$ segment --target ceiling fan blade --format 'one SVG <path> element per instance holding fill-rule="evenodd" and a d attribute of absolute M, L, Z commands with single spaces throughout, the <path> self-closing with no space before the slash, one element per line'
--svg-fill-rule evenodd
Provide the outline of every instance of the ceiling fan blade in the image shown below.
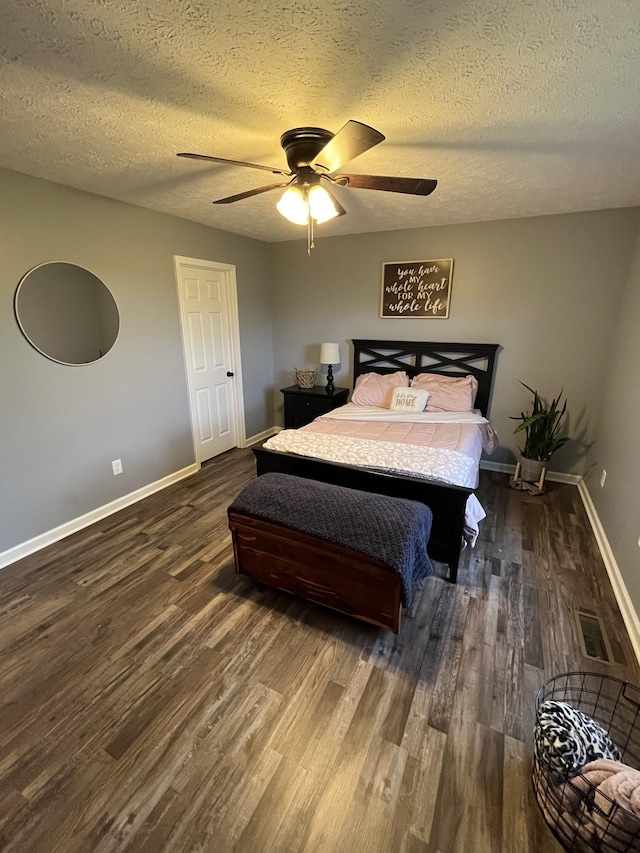
<path fill-rule="evenodd" d="M 292 174 L 285 170 L 248 162 L 233 160 L 206 155 L 191 153 L 183 153 L 175 155 L 180 157 L 219 163 L 243 166 L 270 172 L 274 174 L 279 174 L 288 176 Z"/>
<path fill-rule="evenodd" d="M 350 120 L 343 126 L 321 150 L 315 158 L 314 165 L 326 169 L 329 174 L 381 142 L 385 139 L 384 135 L 369 126 L 354 120 Z"/>
<path fill-rule="evenodd" d="M 290 181 L 287 181 L 264 186 L 227 197 L 213 201 L 212 204 L 228 204 L 266 192 L 279 188 L 285 187 L 289 185 Z"/>
<path fill-rule="evenodd" d="M 342 183 L 342 179 L 346 178 L 348 187 L 401 193 L 426 196 L 432 193 L 437 185 L 437 181 L 432 179 L 400 177 L 375 176 L 354 174 L 345 174 L 341 173 L 333 177 L 338 183 Z"/>

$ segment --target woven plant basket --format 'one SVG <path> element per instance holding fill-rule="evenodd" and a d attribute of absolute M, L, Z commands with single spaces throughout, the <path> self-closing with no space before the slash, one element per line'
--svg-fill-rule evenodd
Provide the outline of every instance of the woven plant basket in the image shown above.
<path fill-rule="evenodd" d="M 544 467 L 546 463 L 544 461 L 531 459 L 521 456 L 520 459 L 520 478 L 525 481 L 534 483 L 539 481 Z"/>
<path fill-rule="evenodd" d="M 301 370 L 295 369 L 296 383 L 299 388 L 306 389 L 314 387 L 317 371 L 313 370 Z"/>

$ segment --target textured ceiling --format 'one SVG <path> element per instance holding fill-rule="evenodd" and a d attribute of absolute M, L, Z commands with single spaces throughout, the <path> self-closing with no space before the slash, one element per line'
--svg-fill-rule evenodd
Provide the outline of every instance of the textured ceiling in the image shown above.
<path fill-rule="evenodd" d="M 302 238 L 304 230 L 285 221 L 276 211 L 277 191 L 217 208 L 211 200 L 278 180 L 264 171 L 176 159 L 179 150 L 286 167 L 279 136 L 289 128 L 313 124 L 335 132 L 351 117 L 381 130 L 387 140 L 351 162 L 347 172 L 437 178 L 439 188 L 427 198 L 341 188 L 335 191 L 349 214 L 320 227 L 318 236 L 475 221 L 640 204 L 640 2 L 632 0 L 233 0 L 4 0 L 0 10 L 0 166 L 267 241 Z"/>

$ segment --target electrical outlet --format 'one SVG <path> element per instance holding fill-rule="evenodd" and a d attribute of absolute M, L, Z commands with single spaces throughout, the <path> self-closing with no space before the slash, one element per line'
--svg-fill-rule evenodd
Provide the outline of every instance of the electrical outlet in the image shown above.
<path fill-rule="evenodd" d="M 602 471 L 600 479 L 600 488 L 604 487 L 607 475 L 606 469 L 602 469 Z"/>
<path fill-rule="evenodd" d="M 122 473 L 123 471 L 122 465 L 122 461 L 119 459 L 112 461 L 112 467 L 114 476 Z"/>

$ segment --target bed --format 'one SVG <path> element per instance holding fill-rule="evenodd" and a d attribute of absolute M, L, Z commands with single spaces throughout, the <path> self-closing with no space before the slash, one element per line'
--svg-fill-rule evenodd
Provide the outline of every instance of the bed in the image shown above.
<path fill-rule="evenodd" d="M 433 520 L 427 552 L 432 559 L 449 565 L 449 580 L 456 582 L 461 549 L 464 541 L 468 507 L 475 500 L 474 491 L 477 480 L 478 452 L 474 471 L 468 472 L 462 485 L 433 478 L 434 474 L 399 473 L 397 469 L 374 468 L 285 451 L 269 448 L 269 441 L 264 446 L 252 448 L 256 458 L 258 476 L 270 472 L 282 473 L 389 496 L 412 499 L 423 503 L 431 509 Z M 434 374 L 449 377 L 473 377 L 477 384 L 474 407 L 484 418 L 488 416 L 498 344 L 483 344 L 392 341 L 368 339 L 354 339 L 354 389 L 359 383 L 359 377 L 371 373 L 389 377 L 397 375 L 398 371 L 406 373 L 410 382 L 422 374 Z M 313 424 L 294 433 L 317 430 Z M 325 416 L 317 421 L 327 421 Z"/>

